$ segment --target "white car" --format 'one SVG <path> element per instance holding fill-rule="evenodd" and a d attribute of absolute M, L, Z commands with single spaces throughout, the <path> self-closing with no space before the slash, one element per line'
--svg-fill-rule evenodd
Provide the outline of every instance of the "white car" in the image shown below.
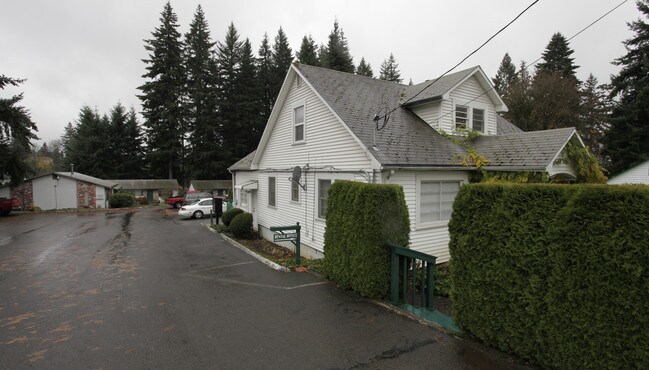
<path fill-rule="evenodd" d="M 205 215 L 209 215 L 212 211 L 213 207 L 213 198 L 202 198 L 190 204 L 182 206 L 178 211 L 178 215 L 184 217 L 190 217 L 200 219 Z"/>

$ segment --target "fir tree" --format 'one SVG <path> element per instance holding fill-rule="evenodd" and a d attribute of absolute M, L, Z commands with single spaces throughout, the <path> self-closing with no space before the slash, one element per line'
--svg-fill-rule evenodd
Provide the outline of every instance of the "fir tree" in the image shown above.
<path fill-rule="evenodd" d="M 31 139 L 38 139 L 35 133 L 37 130 L 36 124 L 32 121 L 29 111 L 22 106 L 18 105 L 23 97 L 22 93 L 8 98 L 0 98 L 0 184 L 7 176 L 12 184 L 18 183 L 22 181 L 27 173 L 28 167 L 24 159 L 29 154 L 31 147 Z M 23 80 L 10 78 L 0 74 L 0 90 L 4 90 L 5 86 L 9 85 L 18 86 Z"/>
<path fill-rule="evenodd" d="M 310 35 L 308 36 L 305 35 L 302 40 L 300 49 L 296 55 L 296 59 L 301 63 L 314 66 L 318 66 L 319 62 L 317 52 L 317 47 L 314 40 Z"/>
<path fill-rule="evenodd" d="M 508 89 L 514 84 L 515 84 L 518 78 L 515 65 L 512 62 L 511 58 L 507 52 L 503 58 L 500 65 L 495 78 L 492 79 L 493 84 L 495 89 L 501 97 L 505 98 L 508 93 Z"/>
<path fill-rule="evenodd" d="M 109 120 L 107 116 L 102 116 L 94 109 L 86 105 L 81 108 L 73 133 L 67 142 L 65 162 L 65 167 L 68 168 L 73 164 L 76 171 L 92 176 L 103 178 L 112 178 L 112 172 L 115 161 L 110 143 L 111 134 Z"/>
<path fill-rule="evenodd" d="M 354 73 L 355 68 L 353 63 L 353 59 L 350 53 L 348 43 L 341 28 L 340 28 L 337 19 L 334 22 L 334 27 L 330 34 L 326 48 L 321 48 L 320 55 L 320 65 L 325 68 L 350 73 Z"/>
<path fill-rule="evenodd" d="M 210 31 L 201 6 L 198 5 L 189 31 L 185 36 L 185 65 L 187 76 L 185 103 L 185 109 L 188 119 L 188 144 L 186 165 L 187 178 L 209 178 L 206 173 L 216 173 L 222 166 L 217 167 L 222 145 L 220 138 L 220 133 L 217 100 L 218 96 L 216 73 L 216 65 L 212 55 L 215 43 L 211 40 Z"/>
<path fill-rule="evenodd" d="M 357 68 L 356 69 L 356 74 L 358 75 L 370 77 L 374 77 L 373 71 L 369 63 L 366 63 L 365 59 L 362 57 Z"/>
<path fill-rule="evenodd" d="M 534 129 L 533 125 L 530 119 L 531 112 L 533 108 L 533 103 L 530 95 L 530 91 L 532 83 L 532 77 L 528 71 L 526 62 L 522 61 L 516 78 L 513 84 L 508 87 L 508 92 L 503 99 L 509 110 L 502 115 L 524 131 L 530 131 Z"/>
<path fill-rule="evenodd" d="M 106 159 L 112 162 L 106 171 L 108 176 L 113 179 L 135 179 L 144 177 L 142 138 L 134 107 L 128 111 L 121 103 L 117 103 L 111 110 L 109 116 L 110 121 L 108 130 L 109 136 L 107 142 L 111 155 Z"/>
<path fill-rule="evenodd" d="M 139 97 L 142 103 L 148 153 L 147 158 L 150 163 L 152 176 L 173 178 L 177 176 L 182 181 L 183 175 L 179 172 L 182 167 L 183 153 L 183 140 L 186 130 L 184 121 L 185 116 L 182 106 L 182 96 L 185 85 L 185 74 L 182 49 L 181 36 L 178 30 L 178 19 L 168 1 L 161 14 L 160 25 L 152 33 L 153 38 L 145 41 L 145 49 L 149 52 L 148 59 L 143 60 L 147 65 L 147 73 L 142 76 L 147 80 L 143 85 L 139 87 L 142 93 Z"/>
<path fill-rule="evenodd" d="M 627 51 L 625 55 L 615 60 L 614 64 L 622 67 L 617 75 L 612 76 L 610 97 L 616 101 L 611 114 L 611 126 L 605 138 L 605 147 L 604 152 L 610 159 L 609 171 L 614 175 L 642 161 L 649 159 L 649 25 L 644 19 L 640 18 L 628 24 L 629 28 L 635 33 L 632 37 L 624 42 Z M 649 0 L 642 0 L 637 2 L 638 9 L 643 14 L 645 19 L 649 19 Z"/>
<path fill-rule="evenodd" d="M 269 117 L 273 107 L 277 95 L 273 95 L 274 91 L 272 64 L 273 63 L 272 52 L 269 42 L 269 36 L 265 33 L 258 52 L 257 65 L 257 81 L 260 92 L 260 110 L 261 120 L 265 123 Z"/>
<path fill-rule="evenodd" d="M 569 46 L 567 39 L 560 33 L 555 33 L 551 39 L 542 55 L 543 61 L 537 65 L 537 72 L 556 72 L 571 79 L 576 83 L 578 82 L 574 71 L 579 67 L 574 64 L 574 59 L 570 56 L 575 52 Z"/>
<path fill-rule="evenodd" d="M 235 161 L 245 156 L 256 149 L 262 134 L 266 121 L 259 112 L 259 106 L 261 99 L 261 90 L 257 81 L 257 72 L 255 66 L 255 62 L 250 41 L 246 38 L 240 50 L 240 68 L 237 77 L 237 91 L 236 95 L 238 119 L 242 127 L 239 133 L 239 138 L 236 144 L 231 149 L 231 158 Z"/>
<path fill-rule="evenodd" d="M 274 42 L 272 52 L 271 77 L 272 75 L 272 91 L 273 101 L 275 100 L 280 90 L 286 75 L 290 67 L 293 57 L 292 49 L 290 47 L 286 35 L 281 27 L 280 28 Z"/>
<path fill-rule="evenodd" d="M 391 53 L 388 59 L 384 60 L 384 61 L 381 65 L 379 79 L 399 83 L 403 82 L 398 68 L 398 65 L 392 53 Z"/>
<path fill-rule="evenodd" d="M 581 91 L 580 116 L 578 127 L 577 127 L 580 135 L 591 152 L 598 157 L 601 163 L 603 163 L 602 153 L 602 139 L 608 127 L 609 104 L 602 86 L 598 86 L 598 81 L 591 73 L 587 80 L 582 84 Z"/>

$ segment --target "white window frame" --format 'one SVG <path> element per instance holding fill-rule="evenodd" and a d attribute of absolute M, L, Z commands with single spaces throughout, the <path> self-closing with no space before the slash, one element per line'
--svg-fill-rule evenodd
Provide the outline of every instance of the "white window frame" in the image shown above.
<path fill-rule="evenodd" d="M 292 116 L 292 140 L 293 144 L 304 144 L 306 141 L 306 122 L 307 118 L 306 111 L 307 113 L 306 105 L 306 101 L 305 99 L 293 105 L 291 110 Z M 302 107 L 303 113 L 302 118 L 302 122 L 296 122 L 296 110 Z M 296 131 L 298 126 L 302 126 L 302 140 L 296 140 Z"/>
<path fill-rule="evenodd" d="M 325 174 L 316 175 L 315 182 L 315 194 L 314 199 L 315 207 L 314 212 L 316 220 L 322 222 L 326 222 L 326 218 L 320 217 L 320 196 L 319 198 L 320 190 L 320 180 L 330 180 L 332 185 L 337 181 L 354 181 L 354 176 L 351 174 L 345 174 L 327 173 Z"/>
<path fill-rule="evenodd" d="M 485 133 L 488 131 L 487 128 L 489 121 L 489 107 L 483 103 L 475 102 L 470 102 L 464 103 L 458 102 L 454 102 L 453 127 L 453 131 L 459 131 L 457 121 L 458 108 L 463 107 L 467 109 L 466 126 L 465 130 L 474 130 L 474 110 L 479 110 L 483 111 L 483 125 L 482 130 L 475 130 L 480 133 Z"/>
<path fill-rule="evenodd" d="M 272 208 L 276 208 L 277 206 L 277 178 L 274 176 L 269 176 L 268 178 L 267 185 L 268 187 L 267 192 L 268 200 L 267 205 Z M 272 178 L 273 188 L 273 196 L 271 199 L 271 180 Z M 272 199 L 272 203 L 271 205 L 271 201 Z"/>
<path fill-rule="evenodd" d="M 317 180 L 317 196 L 316 194 L 317 200 L 317 211 L 316 209 L 317 215 L 315 216 L 319 219 L 324 220 L 326 219 L 326 214 L 324 215 L 321 214 L 321 200 L 322 200 L 320 192 L 321 190 L 321 183 L 325 181 L 329 181 L 329 187 L 331 187 L 335 181 L 335 180 L 328 178 L 321 178 Z M 326 196 L 327 206 L 328 209 L 328 193 Z"/>
<path fill-rule="evenodd" d="M 454 130 L 457 131 L 460 129 L 468 129 L 471 121 L 470 118 L 471 107 L 464 105 L 459 105 L 459 104 L 455 106 L 454 113 L 455 111 L 454 118 Z M 466 116 L 461 118 L 457 115 L 461 112 L 459 111 L 466 109 Z M 464 120 L 463 127 L 458 128 L 458 126 L 463 124 L 458 123 L 458 120 Z"/>
<path fill-rule="evenodd" d="M 471 125 L 472 129 L 478 132 L 483 133 L 485 132 L 487 120 L 487 112 L 485 109 L 477 107 L 472 107 L 471 110 Z M 482 111 L 482 128 L 481 130 L 477 130 L 473 127 L 475 127 L 475 114 L 476 110 L 478 111 Z"/>
<path fill-rule="evenodd" d="M 451 183 L 459 183 L 460 187 L 464 184 L 468 182 L 468 174 L 458 174 L 450 173 L 447 175 L 442 174 L 428 175 L 418 175 L 416 182 L 416 191 L 415 202 L 416 212 L 415 219 L 416 217 L 415 229 L 419 230 L 420 229 L 443 227 L 447 226 L 449 220 L 429 221 L 421 221 L 421 211 L 422 209 L 421 204 L 422 198 L 421 200 L 422 183 L 432 182 L 436 182 L 440 183 L 444 182 Z"/>
<path fill-rule="evenodd" d="M 301 199 L 300 192 L 300 188 L 299 184 L 295 181 L 291 181 L 291 202 L 300 204 L 300 197 Z M 297 198 L 294 197 L 294 195 L 297 195 Z"/>

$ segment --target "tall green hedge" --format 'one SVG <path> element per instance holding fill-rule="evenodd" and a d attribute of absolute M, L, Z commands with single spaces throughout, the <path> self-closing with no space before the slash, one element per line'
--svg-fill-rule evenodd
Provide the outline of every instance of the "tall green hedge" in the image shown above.
<path fill-rule="evenodd" d="M 491 345 L 506 351 L 512 351 L 541 365 L 554 368 L 614 368 L 637 367 L 649 363 L 649 188 L 639 186 L 474 184 L 463 186 L 455 201 L 453 216 L 449 223 L 455 321 L 464 330 Z"/>
<path fill-rule="evenodd" d="M 391 243 L 407 247 L 409 243 L 409 234 L 410 228 L 408 211 L 402 188 L 395 185 L 381 185 L 342 181 L 333 183 L 329 193 L 326 224 L 324 269 L 326 276 L 345 289 L 352 289 L 362 296 L 374 298 L 387 298 L 389 294 L 390 272 L 390 260 L 389 251 L 384 244 Z"/>

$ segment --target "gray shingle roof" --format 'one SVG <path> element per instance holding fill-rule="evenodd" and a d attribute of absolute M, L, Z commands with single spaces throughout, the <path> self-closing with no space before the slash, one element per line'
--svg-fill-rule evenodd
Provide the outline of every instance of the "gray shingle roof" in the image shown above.
<path fill-rule="evenodd" d="M 297 64 L 298 70 L 357 137 L 370 151 L 380 163 L 387 167 L 412 167 L 423 166 L 459 167 L 457 157 L 464 154 L 464 150 L 445 138 L 413 113 L 399 105 L 403 95 L 408 87 L 404 85 L 306 65 Z M 383 129 L 375 133 L 374 115 L 385 109 L 396 109 Z"/>
<path fill-rule="evenodd" d="M 437 99 L 454 87 L 464 79 L 475 71 L 476 67 L 471 68 L 456 72 L 434 80 L 430 80 L 411 86 L 407 86 L 402 101 L 408 103 L 405 105 L 414 105 Z M 416 94 L 424 88 L 426 89 L 417 95 Z M 414 99 L 409 101 L 415 94 L 417 96 Z M 426 88 L 429 84 L 432 86 Z"/>
<path fill-rule="evenodd" d="M 496 126 L 497 124 L 496 133 L 498 135 L 504 135 L 513 133 L 517 133 L 524 132 L 524 131 L 515 125 L 498 114 L 496 114 Z"/>
<path fill-rule="evenodd" d="M 116 186 L 116 183 L 110 180 L 105 180 L 94 177 L 76 172 L 72 173 L 73 172 L 55 172 L 55 174 L 66 177 L 98 185 L 108 188 L 112 188 Z"/>
<path fill-rule="evenodd" d="M 204 191 L 220 189 L 228 189 L 232 188 L 232 180 L 192 180 L 191 183 L 195 190 L 202 190 Z"/>
<path fill-rule="evenodd" d="M 177 180 L 173 179 L 116 179 L 112 180 L 106 180 L 117 183 L 121 189 L 128 190 L 159 190 L 163 189 L 168 190 L 173 190 L 181 188 Z"/>
<path fill-rule="evenodd" d="M 528 132 L 522 132 L 493 136 L 482 136 L 476 140 L 474 147 L 476 151 L 491 161 L 486 170 L 527 170 L 536 171 L 546 169 L 551 163 L 554 158 L 562 149 L 567 142 L 576 132 L 574 128 L 564 128 L 551 130 Z"/>
<path fill-rule="evenodd" d="M 241 159 L 227 169 L 232 171 L 235 170 L 251 170 L 251 164 L 256 152 L 256 150 Z"/>

